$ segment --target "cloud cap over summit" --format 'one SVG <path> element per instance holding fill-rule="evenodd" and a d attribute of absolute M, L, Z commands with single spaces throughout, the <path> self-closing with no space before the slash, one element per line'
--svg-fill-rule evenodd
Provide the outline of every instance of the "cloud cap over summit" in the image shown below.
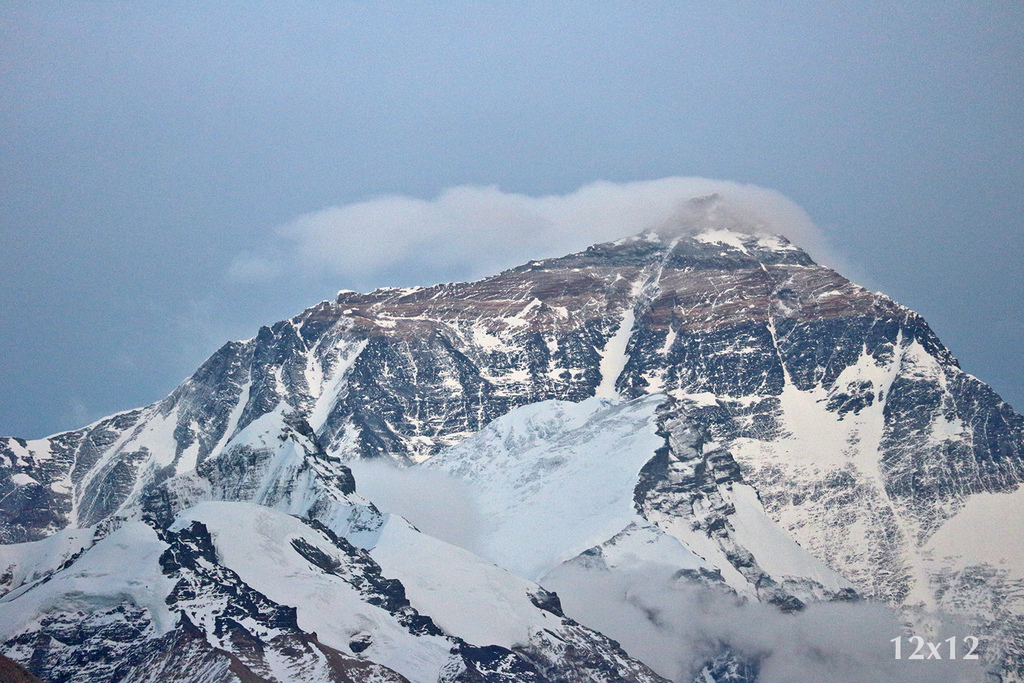
<path fill-rule="evenodd" d="M 743 232 L 783 235 L 818 258 L 829 261 L 822 235 L 802 208 L 779 192 L 754 185 L 696 177 L 668 177 L 662 179 L 621 183 L 602 181 L 588 184 L 569 194 L 536 197 L 503 191 L 496 186 L 465 185 L 449 188 L 430 200 L 397 195 L 388 195 L 305 214 L 277 228 L 274 244 L 261 253 L 245 253 L 232 262 L 228 274 L 237 280 L 258 281 L 276 277 L 294 268 L 366 280 L 380 272 L 407 273 L 410 266 L 420 271 L 421 280 L 474 279 L 528 260 L 559 255 L 648 230 L 669 234 L 690 234 L 707 229 L 726 228 Z M 396 282 L 388 284 L 430 284 L 426 282 Z"/>

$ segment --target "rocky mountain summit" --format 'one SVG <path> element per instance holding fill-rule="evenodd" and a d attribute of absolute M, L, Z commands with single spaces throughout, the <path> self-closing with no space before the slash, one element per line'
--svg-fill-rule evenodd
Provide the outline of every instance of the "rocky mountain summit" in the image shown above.
<path fill-rule="evenodd" d="M 699 230 L 649 232 L 559 258 L 531 262 L 477 282 L 339 294 L 244 341 L 227 343 L 166 399 L 42 440 L 0 439 L 0 650 L 47 681 L 146 681 L 171 672 L 188 681 L 788 681 L 773 648 L 727 630 L 688 632 L 661 611 L 668 604 L 764 605 L 764 623 L 797 623 L 821 610 L 882 603 L 896 611 L 906 628 L 928 640 L 975 635 L 986 668 L 1006 681 L 1024 680 L 1024 559 L 1017 546 L 1024 521 L 1024 421 L 984 383 L 965 373 L 918 314 L 821 266 L 785 239 L 711 225 Z M 415 473 L 443 473 L 472 487 L 487 523 L 472 548 L 433 538 L 363 495 L 349 464 L 367 459 L 387 460 Z M 906 662 L 884 661 L 887 680 L 945 680 L 946 670 L 886 669 Z M 896 633 L 876 635 L 889 660 Z M 625 585 L 626 602 L 607 598 Z"/>

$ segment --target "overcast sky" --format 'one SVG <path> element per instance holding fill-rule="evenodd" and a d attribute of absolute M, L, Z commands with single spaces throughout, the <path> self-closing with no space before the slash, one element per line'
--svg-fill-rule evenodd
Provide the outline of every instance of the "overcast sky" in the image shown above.
<path fill-rule="evenodd" d="M 38 437 L 164 397 L 218 346 L 348 289 L 465 279 L 573 242 L 573 234 L 550 238 L 553 217 L 603 206 L 587 197 L 641 197 L 677 176 L 719 179 L 773 190 L 790 199 L 815 223 L 848 276 L 923 313 L 966 370 L 988 382 L 1020 411 L 1024 403 L 1024 4 L 1007 2 L 738 3 L 670 2 L 344 3 L 17 3 L 0 4 L 0 434 Z M 323 224 L 369 229 L 349 250 L 323 244 Z M 522 240 L 494 237 L 511 216 L 524 216 Z M 451 234 L 441 224 L 454 215 Z"/>

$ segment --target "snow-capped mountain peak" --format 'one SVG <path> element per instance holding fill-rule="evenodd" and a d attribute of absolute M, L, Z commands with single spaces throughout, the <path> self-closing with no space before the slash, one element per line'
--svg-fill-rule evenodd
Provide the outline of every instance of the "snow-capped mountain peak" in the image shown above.
<path fill-rule="evenodd" d="M 862 598 L 889 607 L 920 629 L 951 613 L 973 632 L 988 634 L 985 660 L 1007 680 L 1021 680 L 1024 616 L 1012 546 L 965 540 L 993 499 L 1014 500 L 1024 473 L 1024 420 L 980 381 L 964 373 L 919 315 L 817 264 L 803 251 L 709 196 L 683 208 L 675 221 L 637 236 L 520 266 L 476 282 L 339 294 L 240 342 L 228 342 L 169 396 L 154 404 L 38 441 L 0 439 L 0 608 L 4 652 L 54 680 L 66 680 L 76 656 L 127 663 L 91 668 L 92 680 L 145 680 L 144 670 L 201 661 L 195 680 L 601 680 L 751 680 L 774 660 L 735 632 L 718 649 L 695 648 L 683 664 L 635 641 L 589 610 L 611 586 L 638 586 L 620 615 L 694 587 L 793 615 Z M 347 463 L 380 457 L 416 472 L 445 472 L 475 492 L 487 523 L 474 548 L 460 548 L 429 536 L 364 496 Z M 119 551 L 139 557 L 119 578 L 105 563 Z M 317 600 L 348 616 L 333 624 L 317 615 Z M 462 603 L 496 615 L 469 617 Z M 79 644 L 67 640 L 81 620 Z"/>

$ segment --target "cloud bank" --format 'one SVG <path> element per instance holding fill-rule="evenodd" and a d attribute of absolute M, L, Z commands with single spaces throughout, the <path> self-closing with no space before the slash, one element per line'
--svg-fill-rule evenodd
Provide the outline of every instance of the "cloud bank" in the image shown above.
<path fill-rule="evenodd" d="M 263 281 L 288 273 L 301 272 L 337 275 L 366 286 L 427 284 L 448 279 L 471 279 L 485 276 L 530 260 L 562 255 L 598 242 L 609 241 L 648 230 L 693 231 L 710 225 L 761 233 L 782 234 L 820 259 L 826 257 L 824 240 L 810 218 L 798 205 L 779 192 L 753 185 L 695 177 L 671 177 L 654 180 L 623 183 L 595 182 L 568 194 L 537 197 L 501 191 L 497 186 L 460 186 L 447 189 L 431 201 L 393 194 L 301 215 L 276 230 L 277 245 L 265 253 L 243 253 L 230 265 L 229 276 L 238 281 Z M 688 200 L 713 194 L 723 198 L 712 211 L 695 213 Z M 402 277 L 433 281 L 399 281 Z"/>
<path fill-rule="evenodd" d="M 681 683 L 700 679 L 699 667 L 727 646 L 735 653 L 756 662 L 759 683 L 982 683 L 986 675 L 979 661 L 950 660 L 930 661 L 896 660 L 891 637 L 906 636 L 895 614 L 883 605 L 868 603 L 813 603 L 801 612 L 785 614 L 770 604 L 744 601 L 725 591 L 671 578 L 674 567 L 651 565 L 630 569 L 596 570 L 565 563 L 548 574 L 540 583 L 558 594 L 568 615 L 618 640 L 627 652 L 645 662 L 662 676 Z M 935 640 L 965 633 L 955 629 L 943 631 Z"/>

